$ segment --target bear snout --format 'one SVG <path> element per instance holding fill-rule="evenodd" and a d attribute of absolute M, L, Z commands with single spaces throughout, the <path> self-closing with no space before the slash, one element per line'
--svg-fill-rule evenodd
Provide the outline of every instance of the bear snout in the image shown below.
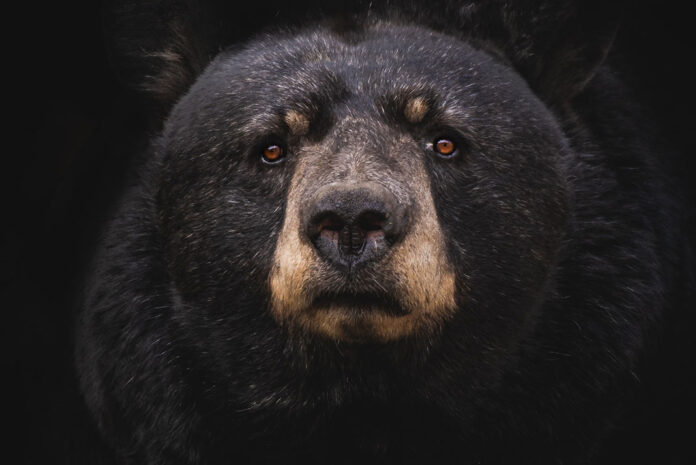
<path fill-rule="evenodd" d="M 386 256 L 391 247 L 400 241 L 406 233 L 408 228 L 406 208 L 398 202 L 395 196 L 384 187 L 376 183 L 351 184 L 345 183 L 332 183 L 319 189 L 301 213 L 304 229 L 303 233 L 309 240 L 320 258 L 342 272 L 351 273 L 368 263 L 375 262 Z"/>

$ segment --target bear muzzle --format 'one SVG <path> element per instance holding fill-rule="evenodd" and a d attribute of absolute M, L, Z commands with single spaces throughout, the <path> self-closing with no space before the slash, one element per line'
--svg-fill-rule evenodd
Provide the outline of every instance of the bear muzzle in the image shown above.
<path fill-rule="evenodd" d="M 269 278 L 270 310 L 279 323 L 294 332 L 310 332 L 341 341 L 382 343 L 420 334 L 430 334 L 451 318 L 457 308 L 455 274 L 447 256 L 446 239 L 440 226 L 430 187 L 430 179 L 423 163 L 415 157 L 406 177 L 386 166 L 378 165 L 368 159 L 369 152 L 353 152 L 364 155 L 360 160 L 348 159 L 350 167 L 331 177 L 315 170 L 325 150 L 305 151 L 298 160 L 288 192 L 284 221 L 279 233 Z M 333 180 L 317 187 L 316 182 L 327 178 Z M 358 172 L 355 163 L 363 167 Z"/>

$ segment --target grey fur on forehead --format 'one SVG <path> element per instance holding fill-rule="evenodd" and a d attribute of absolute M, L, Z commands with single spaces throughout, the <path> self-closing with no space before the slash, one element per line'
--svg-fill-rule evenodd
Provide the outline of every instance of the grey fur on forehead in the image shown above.
<path fill-rule="evenodd" d="M 213 66 L 225 72 L 234 71 L 244 74 L 244 83 L 264 83 L 269 84 L 293 81 L 306 84 L 313 81 L 302 81 L 306 74 L 324 69 L 336 72 L 355 70 L 370 72 L 371 78 L 377 81 L 393 82 L 401 75 L 410 82 L 425 71 L 451 78 L 474 71 L 473 67 L 461 68 L 464 60 L 480 61 L 490 59 L 463 40 L 422 27 L 396 25 L 388 23 L 378 23 L 364 29 L 357 35 L 363 40 L 347 43 L 339 35 L 327 30 L 314 30 L 292 35 L 282 34 L 270 34 L 253 39 L 254 46 L 231 49 L 221 54 Z M 423 69 L 423 59 L 431 60 L 431 65 Z"/>

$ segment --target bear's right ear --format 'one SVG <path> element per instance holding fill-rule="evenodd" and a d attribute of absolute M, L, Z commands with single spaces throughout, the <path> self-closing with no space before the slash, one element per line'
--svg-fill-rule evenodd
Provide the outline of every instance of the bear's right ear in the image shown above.
<path fill-rule="evenodd" d="M 211 21 L 211 11 L 207 8 L 202 8 L 196 0 L 107 0 L 104 5 L 103 16 L 107 52 L 118 79 L 128 87 L 144 92 L 159 111 L 166 113 L 176 101 L 182 96 L 219 49 L 221 40 L 219 32 L 214 26 L 215 21 Z"/>
<path fill-rule="evenodd" d="M 472 37 L 493 43 L 502 51 L 542 99 L 553 106 L 561 106 L 573 99 L 592 78 L 607 56 L 620 23 L 626 0 L 459 0 L 462 24 Z"/>

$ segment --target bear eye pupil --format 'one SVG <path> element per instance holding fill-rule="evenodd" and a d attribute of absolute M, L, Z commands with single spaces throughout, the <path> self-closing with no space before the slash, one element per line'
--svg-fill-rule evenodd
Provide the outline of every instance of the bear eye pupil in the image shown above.
<path fill-rule="evenodd" d="M 283 159 L 285 155 L 285 151 L 282 146 L 277 145 L 273 144 L 266 147 L 263 151 L 262 158 L 264 162 L 271 163 L 276 163 Z"/>
<path fill-rule="evenodd" d="M 447 157 L 453 156 L 456 150 L 456 144 L 452 140 L 445 138 L 437 138 L 433 145 L 436 152 L 441 155 Z"/>

